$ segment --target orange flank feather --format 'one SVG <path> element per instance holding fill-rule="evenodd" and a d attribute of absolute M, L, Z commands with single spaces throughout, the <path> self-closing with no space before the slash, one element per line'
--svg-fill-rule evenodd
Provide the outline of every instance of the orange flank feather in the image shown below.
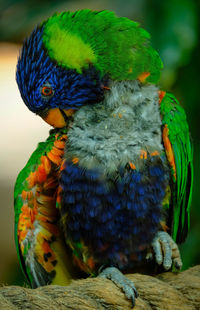
<path fill-rule="evenodd" d="M 59 149 L 55 147 L 53 147 L 51 151 L 52 154 L 58 156 L 62 156 L 63 154 L 63 150 L 61 149 Z"/>
<path fill-rule="evenodd" d="M 164 231 L 166 232 L 169 231 L 169 228 L 164 221 L 161 221 L 160 223 L 163 230 Z"/>
<path fill-rule="evenodd" d="M 64 111 L 67 116 L 68 117 L 72 116 L 76 111 L 75 109 L 66 109 L 68 110 L 64 110 Z"/>
<path fill-rule="evenodd" d="M 55 147 L 57 142 L 61 142 L 66 141 L 68 137 L 66 136 L 68 135 L 64 134 L 61 136 L 57 133 L 55 136 L 55 138 L 54 145 Z M 64 146 L 63 147 L 64 149 Z"/>
<path fill-rule="evenodd" d="M 93 258 L 91 257 L 87 258 L 87 260 L 86 261 L 82 261 L 82 259 L 79 259 L 77 256 L 73 255 L 73 264 L 80 268 L 80 270 L 85 271 L 83 272 L 87 272 L 91 274 L 95 267 L 95 262 Z"/>
<path fill-rule="evenodd" d="M 131 169 L 135 170 L 136 168 L 136 166 L 131 162 L 129 162 L 129 165 Z"/>
<path fill-rule="evenodd" d="M 91 270 L 94 270 L 95 266 L 95 263 L 93 258 L 91 257 L 90 257 L 87 262 L 88 265 Z"/>
<path fill-rule="evenodd" d="M 157 151 L 152 152 L 150 155 L 153 156 L 158 156 L 159 154 L 159 152 Z"/>
<path fill-rule="evenodd" d="M 74 157 L 72 160 L 73 163 L 76 164 L 79 162 L 79 158 L 78 157 Z"/>
<path fill-rule="evenodd" d="M 49 176 L 43 186 L 44 190 L 53 189 L 55 188 L 57 184 L 57 180 L 54 179 L 56 178 L 50 177 Z"/>
<path fill-rule="evenodd" d="M 47 155 L 50 160 L 55 164 L 56 164 L 58 167 L 61 161 L 61 157 L 56 155 L 55 155 L 50 151 Z"/>
<path fill-rule="evenodd" d="M 23 200 L 27 200 L 25 199 L 30 200 L 31 199 L 33 195 L 32 191 L 27 191 L 23 190 L 21 195 Z"/>
<path fill-rule="evenodd" d="M 147 152 L 145 150 L 141 150 L 140 153 L 140 158 L 143 159 L 147 159 Z"/>
<path fill-rule="evenodd" d="M 45 172 L 45 167 L 42 165 L 41 165 L 38 167 L 37 176 L 36 182 L 41 184 L 44 183 L 47 177 L 46 170 Z"/>
<path fill-rule="evenodd" d="M 28 232 L 29 231 L 34 229 L 34 225 L 33 224 L 35 220 L 35 217 L 37 213 L 37 210 L 30 207 L 29 207 L 27 203 L 26 203 L 22 206 L 21 211 L 21 213 L 19 218 L 18 229 L 18 236 L 19 242 L 21 246 L 22 253 L 24 252 L 24 248 L 23 241 L 25 239 Z"/>
<path fill-rule="evenodd" d="M 60 171 L 63 171 L 66 167 L 66 160 L 63 160 L 61 166 L 60 167 Z"/>
<path fill-rule="evenodd" d="M 111 89 L 107 86 L 104 86 L 102 87 L 106 90 L 110 90 Z"/>
<path fill-rule="evenodd" d="M 131 66 L 128 70 L 129 73 L 132 73 L 133 72 L 133 68 Z"/>
<path fill-rule="evenodd" d="M 64 148 L 67 137 L 66 135 L 56 135 L 54 144 L 51 150 L 46 154 L 42 156 L 36 170 L 30 173 L 26 180 L 24 182 L 24 189 L 21 194 L 23 204 L 19 218 L 18 227 L 18 238 L 21 251 L 23 255 L 27 249 L 27 245 L 26 238 L 33 240 L 34 250 L 34 254 L 37 260 L 48 273 L 52 272 L 55 268 L 57 260 L 56 255 L 53 250 L 52 247 L 55 240 L 59 239 L 59 229 L 57 224 L 58 218 L 58 211 L 56 208 L 56 197 L 58 185 L 59 170 L 58 168 L 61 164 L 64 152 Z"/>
<path fill-rule="evenodd" d="M 35 185 L 36 184 L 41 184 L 45 182 L 47 178 L 47 175 L 50 173 L 51 169 L 51 164 L 46 156 L 42 156 L 41 159 L 41 163 L 38 167 L 36 171 L 30 173 L 29 177 L 27 179 L 29 188 L 33 188 Z"/>
<path fill-rule="evenodd" d="M 58 149 L 64 149 L 65 143 L 65 141 L 61 141 L 57 140 L 54 142 L 54 146 Z"/>
<path fill-rule="evenodd" d="M 67 139 L 67 136 L 65 135 L 63 135 L 61 139 L 57 140 L 54 142 L 54 146 L 50 152 L 49 151 L 47 155 L 48 157 L 52 162 L 58 166 L 60 166 L 62 159 L 63 153 L 64 155 L 64 149 L 65 143 Z M 57 144 L 58 142 L 59 147 L 58 149 Z M 57 138 L 57 135 L 56 136 Z"/>
<path fill-rule="evenodd" d="M 57 195 L 56 206 L 59 207 L 61 203 L 61 196 L 62 188 L 59 186 L 57 190 Z"/>
<path fill-rule="evenodd" d="M 31 188 L 33 188 L 36 182 L 35 181 L 35 177 L 36 173 L 34 172 L 30 172 L 30 174 L 27 179 L 26 179 L 28 183 L 28 187 Z"/>
<path fill-rule="evenodd" d="M 41 156 L 41 163 L 45 170 L 46 174 L 48 174 L 49 176 L 51 169 L 51 164 L 46 156 Z"/>
<path fill-rule="evenodd" d="M 169 132 L 169 130 L 166 124 L 165 125 L 163 129 L 163 134 L 162 132 L 164 147 L 165 147 L 166 155 L 171 167 L 172 167 L 173 171 L 173 174 L 176 181 L 176 171 L 175 160 L 173 151 L 171 143 L 168 136 Z"/>
<path fill-rule="evenodd" d="M 149 75 L 150 75 L 150 72 L 143 72 L 143 73 L 139 75 L 137 79 L 142 83 L 144 83 Z"/>
<path fill-rule="evenodd" d="M 159 98 L 159 105 L 161 103 L 166 93 L 167 92 L 159 90 L 158 92 Z"/>

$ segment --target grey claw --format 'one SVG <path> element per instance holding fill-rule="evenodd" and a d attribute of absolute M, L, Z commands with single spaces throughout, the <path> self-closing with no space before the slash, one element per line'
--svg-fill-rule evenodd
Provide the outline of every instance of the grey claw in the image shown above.
<path fill-rule="evenodd" d="M 159 231 L 155 237 L 152 243 L 153 250 L 154 250 L 156 262 L 160 265 L 163 264 L 164 270 L 168 270 L 172 267 L 172 263 L 178 269 L 182 269 L 182 262 L 177 244 L 175 243 L 169 234 L 163 231 Z"/>
<path fill-rule="evenodd" d="M 182 266 L 182 261 L 180 261 L 176 259 L 174 261 L 175 268 L 179 270 L 181 270 Z"/>
<path fill-rule="evenodd" d="M 148 261 L 152 261 L 153 260 L 153 256 L 152 252 L 148 252 L 146 256 L 146 260 Z"/>
<path fill-rule="evenodd" d="M 123 275 L 117 268 L 113 267 L 108 267 L 102 271 L 98 276 L 98 277 L 110 279 L 112 282 L 116 284 L 116 286 L 120 288 L 124 293 L 127 298 L 132 301 L 132 305 L 134 308 L 135 303 L 135 300 L 138 296 L 137 290 L 136 289 L 134 283 Z"/>

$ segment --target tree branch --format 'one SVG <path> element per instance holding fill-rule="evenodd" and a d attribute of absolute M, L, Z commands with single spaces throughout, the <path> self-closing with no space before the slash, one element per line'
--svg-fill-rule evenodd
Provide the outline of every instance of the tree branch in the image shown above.
<path fill-rule="evenodd" d="M 60 286 L 48 286 L 32 289 L 15 286 L 4 286 L 0 288 L 0 309 L 11 310 L 23 309 L 44 310 L 70 309 L 93 310 L 99 309 L 100 310 L 122 310 L 131 309 L 131 303 L 127 300 L 122 292 L 109 280 L 98 278 L 89 278 L 87 279 L 73 281 L 72 284 L 66 287 Z M 134 310 L 149 310 L 153 309 L 160 310 L 195 310 L 200 309 L 200 265 L 180 273 L 175 273 L 169 272 L 160 274 L 155 277 L 139 274 L 131 274 L 126 276 L 133 280 L 138 291 L 139 295 Z"/>

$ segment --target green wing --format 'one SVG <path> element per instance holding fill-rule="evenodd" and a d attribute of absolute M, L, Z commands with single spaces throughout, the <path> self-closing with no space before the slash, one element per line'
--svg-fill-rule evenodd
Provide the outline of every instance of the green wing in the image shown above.
<path fill-rule="evenodd" d="M 174 240 L 179 243 L 184 241 L 188 232 L 190 220 L 190 208 L 192 196 L 193 178 L 193 153 L 187 120 L 184 110 L 179 104 L 175 97 L 171 94 L 167 93 L 162 100 L 160 106 L 163 128 L 163 142 L 168 160 L 171 167 L 172 185 L 172 206 L 170 206 L 171 220 L 171 233 Z"/>
<path fill-rule="evenodd" d="M 58 225 L 59 217 L 56 207 L 56 193 L 58 185 L 58 177 L 59 169 L 64 151 L 64 147 L 67 137 L 64 129 L 59 131 L 52 130 L 48 139 L 44 142 L 40 143 L 24 168 L 20 173 L 16 182 L 14 196 L 15 218 L 15 239 L 18 256 L 23 270 L 32 287 L 54 283 L 69 283 L 69 274 L 62 262 L 66 261 L 65 256 L 65 252 Z"/>
<path fill-rule="evenodd" d="M 37 148 L 33 153 L 27 163 L 25 167 L 22 169 L 17 178 L 14 191 L 14 200 L 15 222 L 15 240 L 18 258 L 23 271 L 28 280 L 31 282 L 32 278 L 32 277 L 28 269 L 25 265 L 25 260 L 21 250 L 19 241 L 18 236 L 18 226 L 20 215 L 22 212 L 22 208 L 24 204 L 24 202 L 22 196 L 22 192 L 25 191 L 29 191 L 30 189 L 28 183 L 27 185 L 27 180 L 30 175 L 36 171 L 41 162 L 41 157 L 48 152 L 52 148 L 54 140 L 55 140 L 55 133 L 52 132 L 47 140 L 44 142 L 39 143 Z M 30 246 L 29 244 L 28 247 Z"/>

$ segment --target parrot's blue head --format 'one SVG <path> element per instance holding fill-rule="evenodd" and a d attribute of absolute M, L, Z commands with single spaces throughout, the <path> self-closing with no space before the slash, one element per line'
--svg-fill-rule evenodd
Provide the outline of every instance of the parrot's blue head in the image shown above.
<path fill-rule="evenodd" d="M 74 113 L 74 111 L 83 105 L 100 102 L 104 99 L 104 93 L 109 89 L 108 84 L 108 80 L 113 81 L 133 80 L 137 79 L 142 83 L 150 82 L 155 84 L 159 80 L 162 63 L 158 54 L 150 45 L 149 38 L 149 34 L 136 23 L 126 18 L 118 18 L 113 12 L 103 11 L 80 10 L 76 12 L 69 12 L 57 13 L 42 23 L 39 27 L 34 30 L 29 38 L 24 43 L 17 67 L 17 81 L 23 99 L 30 110 L 40 115 L 49 123 L 55 127 L 62 127 L 66 125 L 67 118 Z"/>
<path fill-rule="evenodd" d="M 68 69 L 59 65 L 49 57 L 42 40 L 43 28 L 38 27 L 33 31 L 31 35 L 24 43 L 17 65 L 16 79 L 23 99 L 28 108 L 33 112 L 39 115 L 50 124 L 55 127 L 61 127 L 65 126 L 69 117 L 79 108 L 84 104 L 95 103 L 102 101 L 104 96 L 104 87 L 105 79 L 101 79 L 97 70 L 91 65 L 86 69 L 82 70 L 82 73 L 78 73 L 76 69 Z"/>

